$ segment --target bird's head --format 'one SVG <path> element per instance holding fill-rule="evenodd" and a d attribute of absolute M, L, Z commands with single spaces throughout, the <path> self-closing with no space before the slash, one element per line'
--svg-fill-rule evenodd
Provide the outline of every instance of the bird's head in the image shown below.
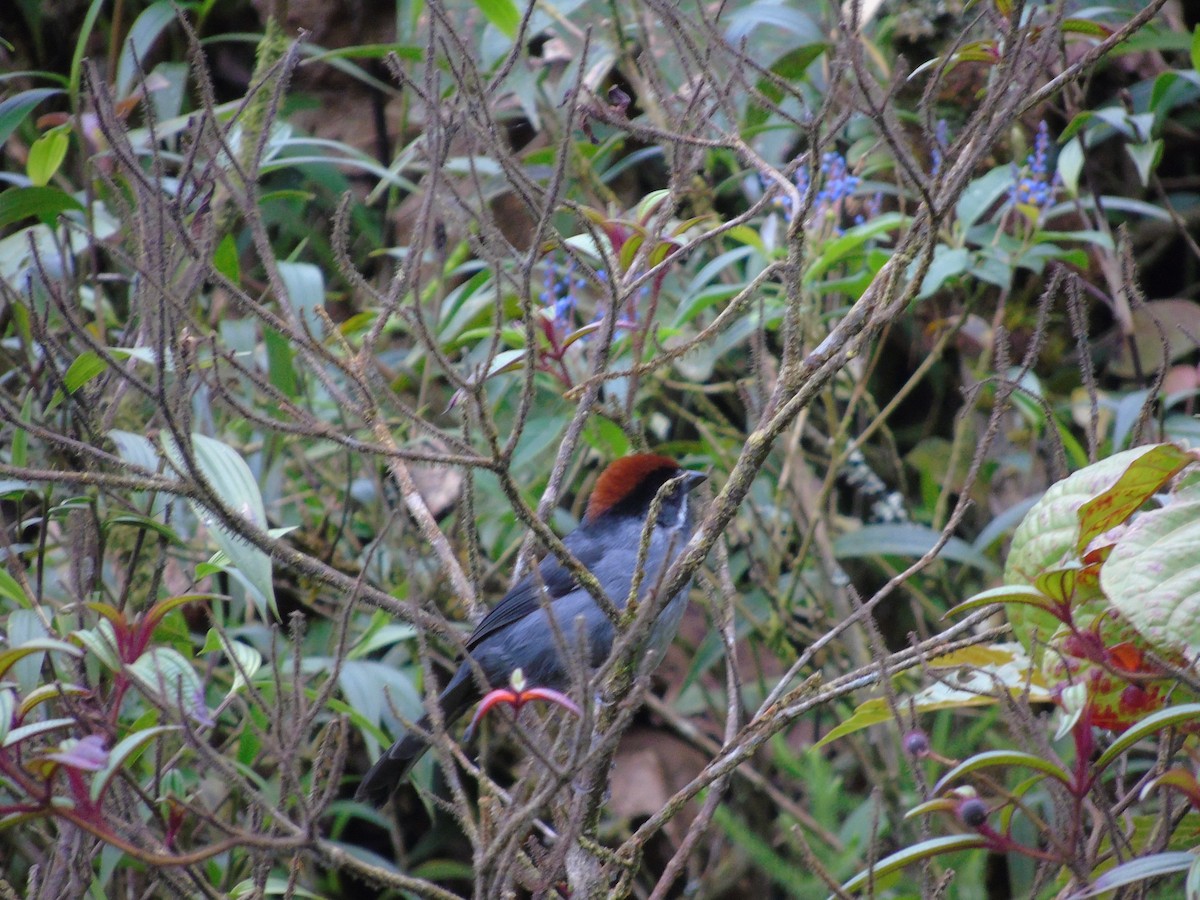
<path fill-rule="evenodd" d="M 649 511 L 656 495 L 666 483 L 677 479 L 678 483 L 672 493 L 664 498 L 657 525 L 667 528 L 682 528 L 690 522 L 688 496 L 691 490 L 707 478 L 706 474 L 685 469 L 669 457 L 653 454 L 636 454 L 616 460 L 602 472 L 590 497 L 584 520 L 585 524 L 592 525 L 604 520 L 626 517 L 644 519 Z"/>

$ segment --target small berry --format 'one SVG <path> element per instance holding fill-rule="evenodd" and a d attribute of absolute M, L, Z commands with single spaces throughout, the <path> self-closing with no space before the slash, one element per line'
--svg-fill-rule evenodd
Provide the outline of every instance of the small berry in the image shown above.
<path fill-rule="evenodd" d="M 903 744 L 905 752 L 914 757 L 920 758 L 926 756 L 930 750 L 930 746 L 928 737 L 922 730 L 916 729 L 908 733 L 903 740 Z"/>
<path fill-rule="evenodd" d="M 989 811 L 986 804 L 980 798 L 970 798 L 963 801 L 958 807 L 957 814 L 960 821 L 969 828 L 978 828 L 986 823 Z"/>

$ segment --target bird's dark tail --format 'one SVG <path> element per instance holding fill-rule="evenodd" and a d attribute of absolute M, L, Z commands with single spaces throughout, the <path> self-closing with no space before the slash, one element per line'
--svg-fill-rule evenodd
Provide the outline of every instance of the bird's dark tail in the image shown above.
<path fill-rule="evenodd" d="M 378 759 L 365 775 L 356 792 L 355 799 L 378 807 L 386 803 L 400 783 L 406 779 L 413 768 L 430 747 L 422 734 L 432 728 L 430 717 L 425 714 L 417 724 L 418 728 L 399 739 Z M 480 696 L 468 665 L 463 664 L 439 697 L 444 724 L 448 726 L 459 718 Z"/>

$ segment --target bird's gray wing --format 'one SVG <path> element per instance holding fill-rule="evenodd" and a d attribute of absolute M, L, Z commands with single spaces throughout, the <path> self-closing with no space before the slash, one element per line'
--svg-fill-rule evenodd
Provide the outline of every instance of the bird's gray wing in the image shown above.
<path fill-rule="evenodd" d="M 543 584 L 547 595 L 552 602 L 576 589 L 578 585 L 574 578 L 552 553 L 544 559 L 539 566 L 540 579 L 531 574 L 521 579 L 485 616 L 466 640 L 466 647 L 469 652 L 490 636 L 539 609 L 541 605 L 540 589 Z M 592 569 L 598 561 L 603 552 L 603 547 L 596 543 L 570 535 L 564 542 L 568 548 L 585 567 Z"/>

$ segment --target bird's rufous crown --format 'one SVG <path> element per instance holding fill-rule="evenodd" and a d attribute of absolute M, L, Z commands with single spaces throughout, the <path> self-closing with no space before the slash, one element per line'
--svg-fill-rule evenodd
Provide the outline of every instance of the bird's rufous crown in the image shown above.
<path fill-rule="evenodd" d="M 624 457 L 613 462 L 602 472 L 590 497 L 585 516 L 589 520 L 594 520 L 604 515 L 629 498 L 649 482 L 654 481 L 654 490 L 649 492 L 650 498 L 665 481 L 682 471 L 678 463 L 669 457 L 655 454 L 637 454 Z"/>

